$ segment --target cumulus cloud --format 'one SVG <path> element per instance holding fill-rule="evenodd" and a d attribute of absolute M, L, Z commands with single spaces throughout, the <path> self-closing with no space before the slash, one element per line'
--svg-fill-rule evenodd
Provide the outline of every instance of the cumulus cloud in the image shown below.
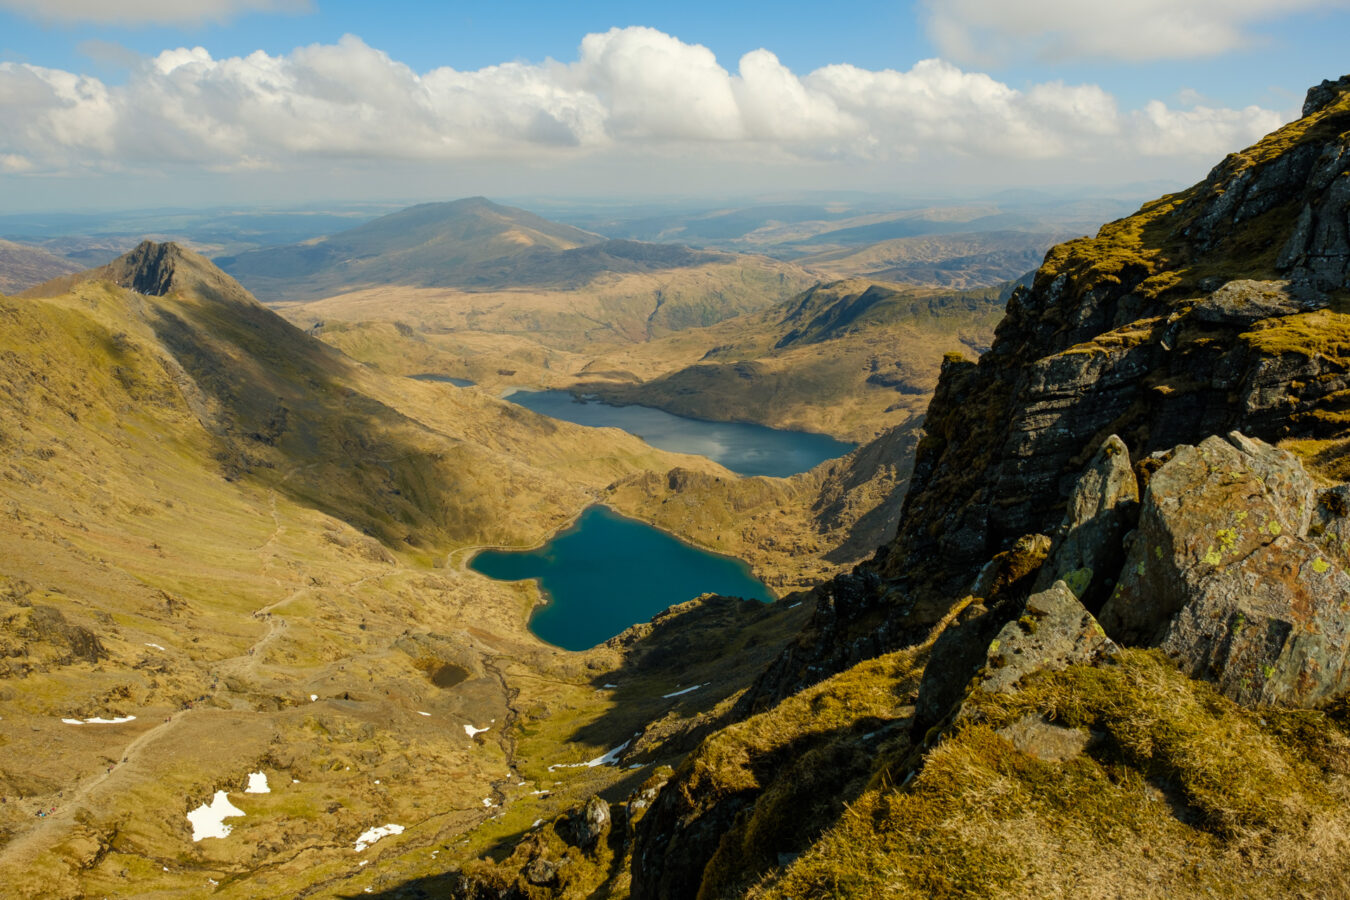
<path fill-rule="evenodd" d="M 1256 41 L 1248 28 L 1255 23 L 1299 12 L 1333 8 L 1350 8 L 1350 0 L 1115 0 L 1109 3 L 1087 3 L 1077 0 L 926 0 L 928 33 L 945 57 L 961 63 L 990 65 L 1017 59 L 1033 58 L 1055 62 L 1071 59 L 1114 59 L 1138 61 L 1208 57 L 1248 46 Z"/>
<path fill-rule="evenodd" d="M 297 165 L 323 158 L 358 160 L 550 160 L 599 153 L 703 153 L 716 147 L 720 157 L 887 160 L 959 157 L 973 159 L 1114 159 L 1152 155 L 1211 157 L 1245 145 L 1280 124 L 1280 115 L 1265 109 L 1170 108 L 1160 102 L 1122 113 L 1113 97 L 1097 86 L 1047 82 L 1022 90 L 940 60 L 921 61 L 905 72 L 833 65 L 799 76 L 762 48 L 742 57 L 734 74 L 721 66 L 711 51 L 648 28 L 626 28 L 585 36 L 576 62 L 508 63 L 467 72 L 444 67 L 421 74 L 351 35 L 332 45 L 311 45 L 277 57 L 263 52 L 217 60 L 202 48 L 178 48 L 141 61 L 122 84 L 26 64 L 0 63 L 0 155 L 9 171 L 48 172 L 184 164 L 224 170 Z"/>
<path fill-rule="evenodd" d="M 0 10 L 7 10 L 31 18 L 49 22 L 130 25 L 160 24 L 167 25 L 198 24 L 209 21 L 224 21 L 243 13 L 256 12 L 302 12 L 312 8 L 311 0 L 0 0 Z"/>

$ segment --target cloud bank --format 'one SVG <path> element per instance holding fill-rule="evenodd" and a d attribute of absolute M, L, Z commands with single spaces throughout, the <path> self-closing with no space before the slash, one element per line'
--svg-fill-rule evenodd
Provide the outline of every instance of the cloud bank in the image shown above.
<path fill-rule="evenodd" d="M 1249 28 L 1256 23 L 1300 12 L 1350 7 L 1350 0 L 1113 0 L 1109 3 L 1092 3 L 1079 0 L 926 0 L 929 36 L 947 58 L 967 64 L 990 65 L 1029 57 L 1050 63 L 1076 59 L 1115 59 L 1135 62 L 1209 57 L 1260 43 Z"/>
<path fill-rule="evenodd" d="M 648 28 L 634 27 L 585 36 L 575 63 L 507 63 L 474 71 L 441 68 L 420 74 L 353 36 L 275 56 L 259 53 L 215 60 L 202 48 L 169 50 L 134 67 L 124 84 L 26 64 L 0 63 L 0 164 L 6 172 L 32 174 L 145 169 L 176 163 L 221 171 L 295 166 L 318 160 L 567 160 L 598 154 L 701 155 L 760 160 L 905 162 L 927 158 L 1111 160 L 1152 156 L 1213 157 L 1247 144 L 1281 124 L 1282 116 L 1268 109 L 1171 108 L 1158 101 L 1128 112 L 1098 86 L 1047 82 L 1021 90 L 939 60 L 922 60 L 907 71 L 873 71 L 837 64 L 798 76 L 765 49 L 745 54 L 733 74 L 720 65 L 711 51 Z"/>

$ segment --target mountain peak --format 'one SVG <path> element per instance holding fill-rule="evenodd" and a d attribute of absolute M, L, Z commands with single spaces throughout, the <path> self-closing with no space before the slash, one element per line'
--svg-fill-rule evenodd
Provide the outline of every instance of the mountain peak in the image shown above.
<path fill-rule="evenodd" d="M 109 279 L 121 286 L 145 295 L 166 296 L 176 285 L 178 270 L 191 265 L 185 250 L 175 242 L 156 243 L 145 239 L 136 248 L 109 264 L 107 268 Z"/>
<path fill-rule="evenodd" d="M 1330 105 L 1343 92 L 1350 89 L 1350 75 L 1346 75 L 1335 81 L 1325 80 L 1309 89 L 1302 110 L 1302 116 L 1306 117 Z"/>

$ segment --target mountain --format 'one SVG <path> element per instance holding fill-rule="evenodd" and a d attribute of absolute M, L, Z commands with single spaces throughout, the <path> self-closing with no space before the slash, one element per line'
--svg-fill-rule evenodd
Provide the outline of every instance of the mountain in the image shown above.
<path fill-rule="evenodd" d="M 805 608 L 712 598 L 667 613 L 611 645 L 574 655 L 541 643 L 526 628 L 536 589 L 490 581 L 463 568 L 468 552 L 481 545 L 527 546 L 542 541 L 625 478 L 677 470 L 691 477 L 735 478 L 702 458 L 662 453 L 623 433 L 555 423 L 486 394 L 377 373 L 292 327 L 201 256 L 171 244 L 145 243 L 106 266 L 59 279 L 0 302 L 0 764 L 0 879 L 14 895 L 41 897 L 197 892 L 212 879 L 228 894 L 289 896 L 338 888 L 363 875 L 352 849 L 363 832 L 397 821 L 416 836 L 415 858 L 433 862 L 429 846 L 487 823 L 511 800 L 513 815 L 529 815 L 606 786 L 620 773 L 609 767 L 575 770 L 561 789 L 549 765 L 601 755 L 645 723 L 661 721 L 667 749 L 653 748 L 654 761 L 685 753 L 706 709 L 742 689 L 804 618 Z M 221 789 L 245 796 L 232 840 L 195 840 L 187 816 Z M 699 655 L 681 649 L 687 640 L 714 655 L 753 637 L 736 664 L 675 705 L 665 697 Z M 271 792 L 243 795 L 252 773 L 265 773 Z M 621 510 L 642 514 L 641 501 L 612 500 Z"/>
<path fill-rule="evenodd" d="M 991 347 L 975 362 L 948 356 L 925 420 L 897 534 L 864 563 L 811 592 L 812 620 L 675 770 L 654 773 L 625 797 L 576 807 L 608 826 L 589 842 L 576 840 L 573 813 L 555 818 L 504 854 L 462 866 L 444 882 L 458 897 L 557 896 L 621 890 L 633 898 L 898 896 L 1345 896 L 1350 890 L 1346 772 L 1350 770 L 1350 502 L 1350 357 L 1346 352 L 1350 289 L 1350 76 L 1311 88 L 1300 119 L 1219 163 L 1204 181 L 1051 251 L 1030 285 L 1013 291 Z"/>
<path fill-rule="evenodd" d="M 0 294 L 12 294 L 62 275 L 77 271 L 79 266 L 46 250 L 0 239 Z"/>
<path fill-rule="evenodd" d="M 883 241 L 859 249 L 849 248 L 801 257 L 796 262 L 809 270 L 838 278 L 853 277 L 906 284 L 934 285 L 952 289 L 967 289 L 993 286 L 1016 279 L 1038 267 L 1048 249 L 1071 235 L 1030 232 L 993 231 L 982 233 L 964 233 L 907 238 Z"/>
<path fill-rule="evenodd" d="M 867 442 L 887 429 L 920 418 L 933 391 L 944 354 L 964 351 L 977 353 L 989 345 L 1010 286 L 960 292 L 883 285 L 859 278 L 817 285 L 768 310 L 604 355 L 579 372 L 575 389 L 615 403 L 638 403 L 701 419 L 753 421 L 778 427 L 811 430 Z"/>
<path fill-rule="evenodd" d="M 445 203 L 424 204 L 393 213 L 344 232 L 294 245 L 252 251 L 215 260 L 225 270 L 244 281 L 269 301 L 317 299 L 372 285 L 469 288 L 479 290 L 524 287 L 577 288 L 605 273 L 625 274 L 694 267 L 730 259 L 729 254 L 693 251 L 679 246 L 607 239 L 574 227 L 551 222 L 526 211 L 476 197 Z"/>

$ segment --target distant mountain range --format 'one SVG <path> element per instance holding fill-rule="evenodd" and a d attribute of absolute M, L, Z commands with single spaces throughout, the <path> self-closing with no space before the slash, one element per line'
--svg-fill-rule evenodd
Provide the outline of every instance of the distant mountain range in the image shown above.
<path fill-rule="evenodd" d="M 12 294 L 62 275 L 77 271 L 81 266 L 41 248 L 0 240 L 0 294 Z"/>
<path fill-rule="evenodd" d="M 458 288 L 480 290 L 525 287 L 577 288 L 605 273 L 637 273 L 698 266 L 730 259 L 730 254 L 694 251 L 680 246 L 609 239 L 580 229 L 550 221 L 523 210 L 476 197 L 445 203 L 421 204 L 324 238 L 217 258 L 216 263 L 247 285 L 264 301 L 312 300 L 375 285 Z"/>

